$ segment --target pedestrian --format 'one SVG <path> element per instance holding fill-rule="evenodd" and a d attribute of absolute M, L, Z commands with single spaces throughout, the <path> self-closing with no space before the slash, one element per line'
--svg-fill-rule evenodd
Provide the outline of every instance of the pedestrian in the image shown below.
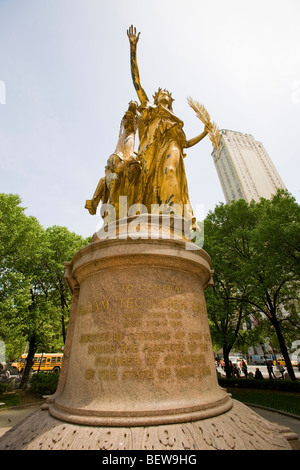
<path fill-rule="evenodd" d="M 234 369 L 231 359 L 229 362 L 229 376 L 232 377 L 234 376 Z"/>
<path fill-rule="evenodd" d="M 242 370 L 246 378 L 248 377 L 248 371 L 246 362 L 243 360 L 242 363 Z"/>
<path fill-rule="evenodd" d="M 281 373 L 282 379 L 284 379 L 284 372 L 285 370 L 281 364 L 278 364 L 277 366 L 280 373 Z"/>
<path fill-rule="evenodd" d="M 272 364 L 269 360 L 267 363 L 267 368 L 269 376 L 269 379 L 276 379 L 276 377 L 274 373 Z"/>
<path fill-rule="evenodd" d="M 263 378 L 261 371 L 257 368 L 256 367 L 255 378 L 255 379 L 260 380 L 264 379 Z"/>
<path fill-rule="evenodd" d="M 238 367 L 237 364 L 234 364 L 233 367 L 233 376 L 237 376 L 235 377 L 240 378 L 240 372 Z"/>

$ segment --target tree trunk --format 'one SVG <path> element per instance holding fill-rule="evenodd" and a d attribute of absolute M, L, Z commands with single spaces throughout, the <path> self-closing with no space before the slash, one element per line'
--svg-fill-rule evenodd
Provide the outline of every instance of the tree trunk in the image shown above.
<path fill-rule="evenodd" d="M 64 308 L 65 306 L 63 300 L 63 296 L 61 296 L 61 324 L 62 330 L 63 344 L 65 344 L 66 336 L 65 321 L 64 312 Z"/>
<path fill-rule="evenodd" d="M 226 378 L 230 378 L 232 377 L 232 373 L 230 365 L 229 356 L 230 349 L 229 349 L 227 345 L 223 345 L 223 355 L 225 364 L 225 368 Z"/>
<path fill-rule="evenodd" d="M 20 387 L 22 389 L 26 389 L 31 369 L 34 362 L 34 356 L 37 348 L 35 336 L 29 339 L 29 347 L 25 368 L 23 373 L 21 382 Z"/>
<path fill-rule="evenodd" d="M 68 309 L 68 305 L 65 298 L 63 293 L 61 293 L 61 318 L 62 330 L 63 344 L 65 344 L 66 338 L 66 334 L 65 317 L 65 309 Z"/>
<path fill-rule="evenodd" d="M 273 315 L 271 319 L 270 319 L 275 329 L 279 343 L 280 349 L 285 361 L 286 367 L 291 380 L 296 380 L 295 372 L 294 371 L 285 342 L 280 326 L 275 315 Z"/>

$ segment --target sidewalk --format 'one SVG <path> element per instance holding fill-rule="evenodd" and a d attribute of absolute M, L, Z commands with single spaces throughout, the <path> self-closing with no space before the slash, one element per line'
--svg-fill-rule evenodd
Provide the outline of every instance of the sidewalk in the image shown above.
<path fill-rule="evenodd" d="M 293 415 L 286 413 L 282 413 L 279 411 L 258 406 L 250 404 L 247 404 L 248 407 L 265 419 L 271 422 L 277 423 L 279 425 L 288 427 L 298 435 L 300 441 L 300 416 Z"/>
<path fill-rule="evenodd" d="M 42 402 L 25 406 L 20 406 L 8 408 L 0 408 L 0 437 L 19 422 L 24 419 L 31 414 L 40 407 Z"/>

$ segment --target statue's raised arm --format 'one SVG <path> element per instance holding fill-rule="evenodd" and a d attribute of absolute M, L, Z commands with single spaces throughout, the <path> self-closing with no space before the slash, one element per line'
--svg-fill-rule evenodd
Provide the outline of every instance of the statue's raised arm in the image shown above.
<path fill-rule="evenodd" d="M 137 44 L 139 39 L 140 33 L 136 34 L 136 27 L 130 26 L 127 32 L 130 44 L 131 71 L 133 82 L 135 88 L 139 99 L 141 103 L 148 101 L 147 95 L 141 85 L 138 66 L 137 63 L 137 56 L 136 52 L 137 48 Z"/>

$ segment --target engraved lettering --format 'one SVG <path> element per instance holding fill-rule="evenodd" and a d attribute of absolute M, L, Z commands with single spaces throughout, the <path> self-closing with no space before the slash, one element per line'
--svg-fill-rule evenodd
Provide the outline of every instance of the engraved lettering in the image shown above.
<path fill-rule="evenodd" d="M 146 357 L 145 361 L 147 365 L 152 366 L 156 366 L 157 363 L 159 359 L 159 356 L 155 355 L 156 356 L 150 356 Z"/>
<path fill-rule="evenodd" d="M 163 369 L 159 369 L 158 372 L 158 376 L 159 378 L 164 379 L 169 378 L 171 375 L 171 369 L 167 368 Z"/>
<path fill-rule="evenodd" d="M 152 370 L 125 370 L 123 373 L 122 378 L 125 379 L 132 379 L 147 380 L 154 379 L 154 375 Z"/>
<path fill-rule="evenodd" d="M 99 370 L 98 373 L 99 378 L 103 380 L 116 380 L 117 378 L 116 371 L 114 370 Z"/>
<path fill-rule="evenodd" d="M 85 334 L 81 335 L 80 339 L 80 343 L 86 343 L 105 342 L 110 341 L 111 337 L 109 333 L 99 333 L 95 334 Z"/>
<path fill-rule="evenodd" d="M 138 356 L 114 356 L 112 357 L 100 356 L 95 358 L 95 366 L 99 366 L 103 367 L 108 366 L 114 367 L 127 366 L 127 367 L 132 366 L 141 366 L 142 364 L 141 358 Z"/>
<path fill-rule="evenodd" d="M 182 287 L 180 286 L 175 285 L 171 284 L 160 284 L 144 283 L 143 283 L 135 285 L 131 284 L 122 284 L 121 287 L 121 291 L 124 292 L 130 293 L 134 290 L 142 292 L 149 292 L 147 293 L 155 292 L 170 293 L 168 294 L 177 293 L 175 294 L 183 293 Z"/>
<path fill-rule="evenodd" d="M 107 299 L 103 300 L 89 304 L 83 304 L 79 305 L 77 311 L 78 315 L 85 315 L 90 313 L 97 312 L 108 311 L 110 306 L 109 304 L 109 300 Z"/>
<path fill-rule="evenodd" d="M 95 371 L 91 369 L 89 369 L 85 371 L 85 378 L 86 380 L 90 380 L 94 378 L 95 374 Z"/>
<path fill-rule="evenodd" d="M 91 368 L 84 371 L 86 380 L 97 378 L 102 381 L 124 380 L 131 381 L 149 381 L 155 378 L 162 380 L 186 379 L 208 375 L 212 373 L 206 362 L 207 353 L 210 349 L 210 334 L 202 315 L 206 313 L 205 306 L 198 295 L 188 301 L 184 295 L 184 288 L 168 282 L 163 284 L 145 282 L 119 284 L 119 294 L 112 301 L 101 297 L 101 292 L 97 293 L 101 298 L 78 307 L 78 315 L 85 315 L 95 313 L 106 313 L 114 306 L 119 314 L 119 321 L 106 329 L 99 315 L 99 328 L 103 331 L 98 331 L 96 323 L 90 322 L 90 333 L 86 331 L 81 332 L 79 342 L 90 356 Z M 196 329 L 194 320 L 197 316 L 198 325 Z M 189 326 L 189 317 L 192 321 Z"/>
<path fill-rule="evenodd" d="M 116 351 L 116 346 L 111 344 L 104 345 L 100 344 L 95 344 L 97 345 L 89 345 L 88 348 L 88 354 L 99 353 L 97 354 L 102 354 L 115 353 Z"/>
<path fill-rule="evenodd" d="M 185 344 L 183 343 L 167 343 L 163 344 L 146 344 L 144 347 L 144 351 L 153 352 L 172 352 L 176 351 L 179 352 L 184 352 L 185 348 Z"/>
<path fill-rule="evenodd" d="M 188 306 L 186 301 L 181 299 L 175 299 L 171 297 L 169 298 L 163 298 L 155 297 L 151 298 L 133 297 L 121 297 L 119 299 L 120 307 L 125 309 L 142 308 L 155 308 L 179 310 L 186 309 Z"/>
<path fill-rule="evenodd" d="M 199 355 L 167 355 L 164 360 L 165 364 L 168 365 L 204 365 L 205 363 L 205 356 L 201 354 Z"/>
<path fill-rule="evenodd" d="M 121 344 L 120 347 L 121 352 L 128 353 L 128 352 L 133 353 L 139 352 L 138 351 L 138 345 L 136 344 Z"/>
<path fill-rule="evenodd" d="M 140 332 L 132 332 L 128 334 L 128 336 L 129 340 L 134 341 L 169 341 L 171 338 L 171 334 L 168 332 L 154 332 L 142 331 Z"/>
<path fill-rule="evenodd" d="M 194 377 L 195 375 L 195 370 L 193 368 L 187 367 L 186 368 L 176 369 L 175 368 L 176 374 L 176 376 L 182 378 Z"/>

